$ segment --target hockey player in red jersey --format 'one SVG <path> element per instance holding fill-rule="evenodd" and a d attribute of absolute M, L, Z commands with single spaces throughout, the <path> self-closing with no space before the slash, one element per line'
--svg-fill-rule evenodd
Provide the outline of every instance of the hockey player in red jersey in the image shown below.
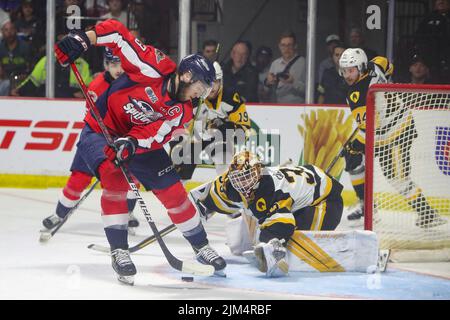
<path fill-rule="evenodd" d="M 78 151 L 77 151 L 71 166 L 71 175 L 62 191 L 54 214 L 44 219 L 43 224 L 46 229 L 50 230 L 58 226 L 65 217 L 80 199 L 81 193 L 87 188 L 91 181 L 94 173 L 87 168 Z M 95 100 L 108 89 L 113 80 L 117 79 L 123 72 L 119 56 L 114 56 L 112 52 L 109 48 L 105 48 L 104 59 L 104 65 L 105 71 L 97 75 L 88 87 L 88 94 Z M 128 205 L 130 214 L 129 227 L 136 228 L 139 224 L 138 220 L 131 214 L 136 204 L 136 200 L 132 192 L 128 192 Z"/>
<path fill-rule="evenodd" d="M 163 145 L 170 140 L 172 133 L 177 129 L 183 129 L 193 116 L 191 99 L 205 97 L 209 94 L 215 77 L 213 65 L 200 55 L 191 55 L 183 58 L 177 70 L 174 62 L 159 50 L 151 46 L 141 44 L 119 21 L 107 20 L 95 26 L 95 29 L 87 32 L 73 31 L 55 45 L 55 51 L 59 62 L 64 65 L 71 63 L 92 45 L 111 47 L 114 54 L 120 57 L 125 74 L 114 81 L 106 93 L 99 97 L 96 104 L 104 123 L 115 140 L 115 148 L 109 147 L 94 117 L 89 112 L 85 118 L 86 125 L 81 134 L 78 148 L 85 163 L 100 179 L 103 190 L 101 199 L 102 215 L 105 233 L 111 248 L 112 265 L 121 280 L 131 284 L 136 270 L 128 251 L 127 227 L 128 217 L 126 194 L 129 187 L 121 171 L 113 162 L 127 164 L 131 172 L 147 190 L 151 189 L 155 195 L 166 208 L 170 218 L 193 247 L 198 261 L 213 265 L 216 271 L 222 271 L 227 263 L 209 246 L 207 236 L 197 211 L 188 198 L 184 188 Z"/>

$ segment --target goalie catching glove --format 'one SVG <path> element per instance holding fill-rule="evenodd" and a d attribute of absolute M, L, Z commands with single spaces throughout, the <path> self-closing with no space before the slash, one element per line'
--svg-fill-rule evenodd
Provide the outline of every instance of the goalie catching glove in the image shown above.
<path fill-rule="evenodd" d="M 117 162 L 119 164 L 129 162 L 134 155 L 136 151 L 138 143 L 135 138 L 129 137 L 123 137 L 115 140 L 113 146 L 106 146 L 104 152 L 108 159 L 113 162 Z"/>
<path fill-rule="evenodd" d="M 57 60 L 63 67 L 67 66 L 72 63 L 80 57 L 83 52 L 87 51 L 91 44 L 89 39 L 85 32 L 77 30 L 76 31 L 72 31 L 61 40 L 56 43 L 54 47 Z"/>

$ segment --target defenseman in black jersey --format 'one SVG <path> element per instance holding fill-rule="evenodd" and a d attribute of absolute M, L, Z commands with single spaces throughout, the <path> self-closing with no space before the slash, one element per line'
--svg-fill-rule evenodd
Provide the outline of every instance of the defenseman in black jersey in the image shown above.
<path fill-rule="evenodd" d="M 431 227 L 445 223 L 430 205 L 420 189 L 410 178 L 410 150 L 413 139 L 417 137 L 416 129 L 407 104 L 403 101 L 401 93 L 385 93 L 384 97 L 393 107 L 388 114 L 377 113 L 377 127 L 375 133 L 379 142 L 375 147 L 375 156 L 384 155 L 380 161 L 381 168 L 389 183 L 405 197 L 410 205 L 417 211 L 418 215 L 416 225 L 420 227 Z M 354 140 L 350 143 L 345 151 L 346 170 L 350 175 L 351 181 L 359 200 L 359 204 L 355 211 L 348 215 L 348 219 L 352 221 L 359 221 L 364 215 L 365 152 L 366 104 L 366 98 L 370 85 L 377 83 L 386 83 L 393 72 L 393 65 L 384 57 L 378 56 L 369 61 L 363 50 L 359 48 L 351 48 L 344 51 L 339 62 L 340 68 L 339 72 L 348 85 L 347 102 L 358 126 L 359 131 Z M 409 125 L 398 128 L 395 124 L 403 117 Z M 399 174 L 391 167 L 398 162 L 402 167 Z M 399 159 L 394 159 L 394 154 L 398 156 Z"/>
<path fill-rule="evenodd" d="M 258 220 L 260 244 L 255 247 L 255 254 L 259 261 L 260 270 L 265 272 L 277 265 L 283 272 L 287 272 L 287 264 L 284 260 L 286 252 L 284 245 L 293 234 L 295 230 L 334 230 L 339 224 L 343 208 L 343 202 L 341 194 L 343 187 L 339 182 L 316 166 L 310 165 L 291 167 L 264 167 L 256 155 L 248 151 L 242 151 L 234 156 L 231 164 L 228 170 L 214 180 L 191 190 L 190 197 L 204 216 L 214 212 L 231 215 L 243 209 L 246 214 L 250 214 Z"/>

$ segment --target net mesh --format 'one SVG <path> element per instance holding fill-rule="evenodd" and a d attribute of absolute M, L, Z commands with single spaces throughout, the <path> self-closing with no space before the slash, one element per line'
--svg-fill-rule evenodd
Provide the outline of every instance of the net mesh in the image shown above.
<path fill-rule="evenodd" d="M 411 90 L 391 89 L 386 91 L 380 90 L 374 91 L 374 132 L 366 134 L 374 134 L 373 158 L 373 202 L 372 225 L 379 238 L 381 249 L 441 249 L 450 247 L 450 103 L 450 91 L 438 91 L 428 92 L 425 88 L 412 93 Z M 368 105 L 368 112 L 372 109 Z"/>

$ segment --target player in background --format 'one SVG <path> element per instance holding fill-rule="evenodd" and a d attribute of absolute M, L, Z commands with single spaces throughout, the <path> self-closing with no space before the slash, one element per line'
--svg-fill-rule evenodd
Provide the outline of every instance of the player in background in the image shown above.
<path fill-rule="evenodd" d="M 259 243 L 255 248 L 255 254 L 259 262 L 258 266 L 259 270 L 270 275 L 278 268 L 285 274 L 288 270 L 288 266 L 285 260 L 286 252 L 285 245 L 296 229 L 301 230 L 334 230 L 338 225 L 341 219 L 343 207 L 343 202 L 341 194 L 343 187 L 339 182 L 316 166 L 310 165 L 291 167 L 264 167 L 258 157 L 250 151 L 241 151 L 234 156 L 228 171 L 213 180 L 194 189 L 189 194 L 201 213 L 207 218 L 213 212 L 231 215 L 241 210 L 257 219 L 259 226 Z"/>
<path fill-rule="evenodd" d="M 250 129 L 250 121 L 244 101 L 240 97 L 239 92 L 226 92 L 223 88 L 223 74 L 221 66 L 218 62 L 214 62 L 216 77 L 211 92 L 208 96 L 194 111 L 195 117 L 190 125 L 188 132 L 192 132 L 192 136 L 187 134 L 180 138 L 177 142 L 173 141 L 171 151 L 172 160 L 176 163 L 178 162 L 176 158 L 188 160 L 176 166 L 177 170 L 182 180 L 186 181 L 191 179 L 197 164 L 201 163 L 199 152 L 203 150 L 207 151 L 214 164 L 217 174 L 221 174 L 225 172 L 232 159 L 234 153 L 234 137 L 240 137 L 243 143 L 245 142 L 247 129 Z M 190 157 L 184 157 L 184 150 L 191 153 Z M 201 147 L 196 148 L 200 143 Z M 191 144 L 187 148 L 186 144 Z"/>
<path fill-rule="evenodd" d="M 84 163 L 77 149 L 70 169 L 71 174 L 65 186 L 62 191 L 54 214 L 46 218 L 42 222 L 45 228 L 49 230 L 57 227 L 79 200 L 82 193 L 90 184 L 94 174 Z M 93 81 L 89 84 L 88 91 L 94 102 L 109 88 L 110 84 L 124 72 L 121 66 L 120 57 L 114 56 L 109 48 L 106 48 L 104 55 L 104 71 L 96 76 Z M 129 192 L 127 198 L 130 217 L 128 224 L 130 228 L 135 228 L 139 226 L 138 220 L 133 216 L 132 212 L 136 204 L 136 200 L 133 193 Z"/>
<path fill-rule="evenodd" d="M 385 176 L 391 185 L 403 195 L 418 214 L 416 225 L 420 227 L 431 227 L 445 223 L 430 205 L 419 187 L 410 178 L 410 150 L 413 140 L 417 135 L 414 122 L 410 115 L 409 106 L 403 103 L 400 96 L 387 93 L 385 97 L 398 104 L 393 114 L 377 114 L 378 127 L 375 134 L 385 143 L 375 146 L 375 156 L 384 155 L 382 160 L 379 156 L 380 165 Z M 359 199 L 359 203 L 356 209 L 347 216 L 350 221 L 359 221 L 364 215 L 365 149 L 366 107 L 366 98 L 370 85 L 377 83 L 386 83 L 393 72 L 393 65 L 384 57 L 378 56 L 369 61 L 364 51 L 359 48 L 351 48 L 344 51 L 339 61 L 340 68 L 339 72 L 348 85 L 347 102 L 360 130 L 354 139 L 345 151 L 346 170 L 349 174 L 355 191 Z M 400 118 L 411 117 L 410 124 L 399 129 L 395 124 Z M 400 173 L 395 174 L 394 163 L 401 163 Z M 395 150 L 399 151 L 396 160 L 394 156 Z"/>
<path fill-rule="evenodd" d="M 86 32 L 80 31 L 73 31 L 55 45 L 55 51 L 59 62 L 64 65 L 71 63 L 92 45 L 109 47 L 114 53 L 120 57 L 125 74 L 112 84 L 108 91 L 97 100 L 96 104 L 104 123 L 114 140 L 114 148 L 109 146 L 96 120 L 90 112 L 85 117 L 85 126 L 80 136 L 78 148 L 84 161 L 100 180 L 103 189 L 101 198 L 102 218 L 106 237 L 110 245 L 112 266 L 118 276 L 118 280 L 132 285 L 136 269 L 128 250 L 128 211 L 126 197 L 129 186 L 121 170 L 116 164 L 128 165 L 129 170 L 147 190 L 151 190 L 167 210 L 169 217 L 192 246 L 199 262 L 214 266 L 216 271 L 222 271 L 226 266 L 226 262 L 210 246 L 198 213 L 188 198 L 184 188 L 163 145 L 170 140 L 174 131 L 183 128 L 193 117 L 191 100 L 197 98 L 205 98 L 211 90 L 215 75 L 214 66 L 203 57 L 195 54 L 182 59 L 178 68 L 174 62 L 160 50 L 149 45 L 144 45 L 130 33 L 128 29 L 118 21 L 110 19 L 97 24 L 94 29 Z"/>

